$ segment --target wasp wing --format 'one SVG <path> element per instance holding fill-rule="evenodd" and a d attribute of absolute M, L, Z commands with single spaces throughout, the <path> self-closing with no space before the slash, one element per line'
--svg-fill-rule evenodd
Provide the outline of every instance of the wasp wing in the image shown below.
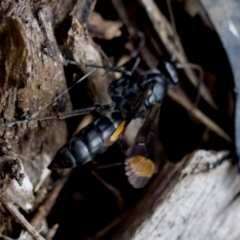
<path fill-rule="evenodd" d="M 145 186 L 152 177 L 154 173 L 158 171 L 159 164 L 163 157 L 163 148 L 156 134 L 159 120 L 159 116 L 160 106 L 159 104 L 155 104 L 150 110 L 149 117 L 145 121 L 143 125 L 140 129 L 136 137 L 134 144 L 129 148 L 127 153 L 127 157 L 125 161 L 126 166 L 125 168 L 126 174 L 128 178 L 129 183 L 135 188 L 141 188 Z"/>
<path fill-rule="evenodd" d="M 106 147 L 110 146 L 117 141 L 119 137 L 123 134 L 127 126 L 133 118 L 134 118 L 141 107 L 149 94 L 149 92 L 150 88 L 148 86 L 140 95 L 134 105 L 130 112 L 116 128 L 112 133 L 104 142 L 104 146 Z"/>

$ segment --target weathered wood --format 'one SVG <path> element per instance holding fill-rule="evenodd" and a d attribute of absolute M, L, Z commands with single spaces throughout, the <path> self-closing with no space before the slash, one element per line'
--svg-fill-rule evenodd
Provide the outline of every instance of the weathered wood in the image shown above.
<path fill-rule="evenodd" d="M 44 109 L 54 98 L 66 88 L 66 82 L 63 67 L 59 60 L 61 60 L 61 55 L 57 45 L 52 24 L 52 14 L 50 8 L 44 3 L 40 1 L 34 2 L 26 0 L 27 1 L 1 1 L 0 6 L 0 41 L 1 45 L 0 52 L 0 106 L 1 120 L 0 135 L 1 145 L 0 150 L 1 154 L 0 165 L 0 188 L 1 196 L 5 199 L 9 206 L 17 205 L 25 210 L 29 210 L 33 208 L 33 197 L 32 190 L 38 184 L 42 174 L 58 149 L 63 145 L 67 137 L 66 125 L 64 121 L 47 121 L 40 123 L 34 121 L 9 127 L 9 125 L 5 126 L 4 123 L 31 117 L 36 114 L 36 117 L 43 117 L 47 115 L 56 115 L 56 108 L 52 105 Z M 62 110 L 70 110 L 70 102 L 66 94 L 58 103 L 61 105 Z M 6 217 L 5 208 L 0 206 L 1 213 Z M 1 214 L 1 219 L 4 219 Z"/>
<path fill-rule="evenodd" d="M 232 164 L 230 160 L 222 161 L 228 153 L 225 151 L 215 152 L 200 150 L 195 153 L 190 155 L 190 162 L 180 171 L 176 171 L 177 174 L 172 175 L 173 171 L 171 170 L 168 175 L 168 179 L 161 181 L 162 177 L 162 173 L 158 176 L 146 195 L 134 210 L 131 219 L 126 219 L 123 228 L 111 239 L 130 239 L 139 240 L 146 239 L 150 240 L 185 239 L 240 239 L 240 232 L 238 228 L 238 224 L 240 220 L 240 199 L 236 197 L 240 190 L 239 186 L 240 176 L 236 164 Z M 171 188 L 169 185 L 175 182 L 175 186 Z M 169 179 L 169 174 L 171 175 L 171 179 Z M 175 167 L 176 170 L 180 165 Z"/>
<path fill-rule="evenodd" d="M 21 117 L 30 117 L 37 112 L 42 117 L 55 114 L 53 106 L 44 108 L 52 99 L 66 88 L 64 72 L 62 64 L 67 62 L 61 55 L 56 42 L 52 22 L 59 26 L 69 21 L 68 29 L 61 28 L 66 32 L 65 40 L 58 38 L 59 44 L 64 44 L 69 52 L 70 60 L 74 60 L 83 73 L 89 72 L 92 68 L 86 65 L 103 65 L 108 61 L 99 47 L 92 40 L 92 36 L 105 39 L 111 39 L 121 34 L 122 22 L 107 21 L 97 13 L 92 13 L 87 24 L 87 19 L 95 4 L 96 0 L 44 1 L 5 1 L 0 2 L 0 67 L 2 74 L 0 78 L 0 111 L 3 122 L 12 121 Z M 217 153 L 200 151 L 198 157 L 186 158 L 178 164 L 166 164 L 157 175 L 144 198 L 131 212 L 125 212 L 96 236 L 102 236 L 124 219 L 124 224 L 112 239 L 213 239 L 240 238 L 237 231 L 238 215 L 238 200 L 230 202 L 239 191 L 238 187 L 239 179 L 237 168 L 228 161 L 221 163 L 224 152 Z M 35 121 L 28 124 L 0 129 L 0 138 L 1 144 L 0 151 L 3 156 L 0 160 L 0 186 L 1 194 L 7 202 L 10 207 L 14 204 L 26 210 L 32 209 L 33 195 L 33 188 L 37 191 L 49 174 L 45 169 L 56 151 L 66 141 L 66 129 L 63 121 L 45 122 L 39 124 Z M 105 75 L 105 70 L 99 69 L 89 77 L 87 84 L 92 101 L 96 103 L 106 103 L 111 101 L 108 92 L 109 83 L 114 79 L 112 74 Z M 61 188 L 66 180 L 60 180 L 60 184 L 56 184 L 49 196 L 43 203 L 30 222 L 38 231 L 54 203 Z M 149 11 L 150 4 L 154 1 L 141 1 L 155 28 L 155 30 L 166 45 L 174 35 L 168 22 L 164 20 L 167 29 L 160 33 L 154 12 L 159 11 L 156 5 Z M 151 68 L 157 66 L 158 60 L 151 52 L 147 44 L 143 48 L 147 54 L 142 54 L 142 59 Z M 130 20 L 124 19 L 128 15 L 123 12 L 120 16 L 131 34 Z M 59 102 L 63 111 L 68 109 L 68 99 Z M 2 206 L 0 221 L 6 216 L 7 211 Z M 33 229 L 22 221 L 24 227 L 33 235 Z M 170 53 L 174 52 L 175 42 L 170 42 Z M 182 104 L 186 110 L 192 111 L 192 105 Z M 35 207 L 44 199 L 45 195 L 35 201 Z M 114 6 L 119 9 L 120 3 L 114 0 Z M 121 195 L 111 187 L 109 187 L 116 196 Z M 127 50 L 134 51 L 134 45 Z M 161 35 L 169 31 L 169 35 Z M 156 43 L 154 49 L 159 47 Z"/>

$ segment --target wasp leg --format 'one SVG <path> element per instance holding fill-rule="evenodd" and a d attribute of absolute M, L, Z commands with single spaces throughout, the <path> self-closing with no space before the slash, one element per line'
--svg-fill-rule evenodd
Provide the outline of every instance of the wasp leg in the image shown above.
<path fill-rule="evenodd" d="M 85 66 L 96 68 L 102 68 L 106 70 L 108 72 L 118 72 L 124 74 L 126 76 L 131 76 L 136 69 L 140 62 L 140 58 L 138 57 L 137 56 L 136 60 L 133 65 L 131 70 L 129 71 L 121 68 L 124 66 L 116 67 L 118 66 L 111 67 L 107 66 L 103 66 L 93 65 L 88 64 Z"/>
<path fill-rule="evenodd" d="M 114 102 L 112 103 L 100 105 L 101 104 L 95 104 L 95 105 L 91 107 L 74 110 L 70 112 L 58 113 L 57 116 L 48 116 L 37 118 L 33 117 L 15 121 L 11 122 L 7 122 L 2 124 L 0 124 L 0 128 L 3 127 L 10 127 L 16 125 L 27 123 L 33 121 L 43 121 L 57 119 L 64 119 L 76 116 L 83 115 L 95 111 L 95 112 L 114 111 L 115 109 L 115 104 Z"/>
<path fill-rule="evenodd" d="M 95 105 L 91 107 L 85 108 L 74 110 L 70 112 L 59 113 L 58 116 L 59 119 L 64 119 L 72 117 L 86 114 L 95 111 L 95 112 L 99 112 L 110 111 L 108 112 L 115 110 L 115 104 L 113 101 L 112 103 L 106 104 L 95 104 Z"/>
<path fill-rule="evenodd" d="M 126 70 L 121 68 L 122 67 L 111 67 L 105 66 L 91 65 L 87 64 L 86 66 L 88 67 L 101 68 L 105 69 L 107 72 L 117 72 L 122 73 L 122 74 L 131 76 L 132 72 L 131 74 L 131 71 Z"/>
<path fill-rule="evenodd" d="M 88 107 L 90 108 L 86 108 L 74 110 L 70 112 L 57 113 L 59 114 L 57 115 L 59 119 L 64 119 L 76 116 L 83 115 L 84 115 L 91 112 L 95 110 L 95 107 Z"/>
<path fill-rule="evenodd" d="M 122 166 L 123 164 L 123 162 L 118 162 L 110 164 L 101 165 L 94 167 L 98 170 L 105 169 L 116 167 Z"/>
<path fill-rule="evenodd" d="M 191 68 L 198 71 L 199 73 L 198 84 L 196 88 L 197 88 L 197 94 L 196 99 L 194 104 L 197 108 L 197 106 L 200 100 L 201 96 L 200 88 L 203 86 L 204 74 L 204 72 L 201 66 L 197 64 L 192 63 L 188 63 L 182 64 L 179 63 L 177 64 L 176 65 L 178 69 Z"/>
<path fill-rule="evenodd" d="M 96 171 L 92 170 L 91 172 L 94 177 L 100 182 L 109 190 L 114 194 L 117 199 L 117 202 L 120 209 L 122 209 L 124 205 L 124 201 L 121 194 L 120 190 L 115 187 L 102 178 Z"/>
<path fill-rule="evenodd" d="M 115 102 L 110 102 L 112 103 L 102 104 L 94 104 L 95 110 L 97 112 L 109 111 L 110 112 L 115 110 L 116 109 L 116 105 Z"/>

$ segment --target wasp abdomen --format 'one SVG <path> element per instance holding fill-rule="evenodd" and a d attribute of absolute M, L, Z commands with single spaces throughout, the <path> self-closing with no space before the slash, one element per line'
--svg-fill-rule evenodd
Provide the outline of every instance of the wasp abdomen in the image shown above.
<path fill-rule="evenodd" d="M 74 165 L 69 167 L 75 167 L 76 165 L 80 165 L 85 163 L 91 160 L 92 158 L 91 153 L 90 155 L 89 149 L 85 143 L 80 139 L 76 137 L 75 137 L 70 140 L 68 145 L 69 149 L 69 150 L 72 154 L 75 160 Z"/>
<path fill-rule="evenodd" d="M 108 149 L 104 146 L 104 142 L 114 131 L 121 122 L 122 121 L 122 117 L 120 113 L 114 113 L 107 117 L 99 118 L 84 128 L 80 131 L 79 131 L 77 135 L 68 141 L 57 153 L 53 161 L 49 166 L 50 170 L 51 169 L 72 168 L 78 165 L 82 165 L 92 160 L 95 156 L 104 152 Z"/>
<path fill-rule="evenodd" d="M 76 137 L 79 141 L 83 142 L 88 150 L 90 156 L 89 157 L 86 161 L 83 159 L 77 162 L 78 165 L 84 164 L 85 163 L 93 158 L 98 154 L 100 154 L 104 152 L 105 150 L 104 146 L 102 144 L 103 140 L 98 130 L 98 127 L 94 124 L 96 122 L 92 122 L 94 123 L 90 125 L 86 127 L 76 135 Z M 77 150 L 80 152 L 83 150 L 80 148 Z M 78 155 L 78 154 L 79 153 L 75 154 Z"/>
<path fill-rule="evenodd" d="M 71 168 L 75 166 L 76 166 L 76 161 L 74 157 L 71 153 L 67 147 L 67 144 L 64 146 L 58 151 L 50 165 L 47 167 L 50 169 L 58 169 L 67 168 Z"/>
<path fill-rule="evenodd" d="M 98 121 L 96 121 L 96 124 L 97 130 L 103 141 L 108 138 L 111 134 L 117 127 L 122 119 L 123 118 L 119 116 L 119 118 L 111 120 L 110 118 L 106 117 L 98 119 Z M 119 122 L 118 120 L 119 119 Z"/>

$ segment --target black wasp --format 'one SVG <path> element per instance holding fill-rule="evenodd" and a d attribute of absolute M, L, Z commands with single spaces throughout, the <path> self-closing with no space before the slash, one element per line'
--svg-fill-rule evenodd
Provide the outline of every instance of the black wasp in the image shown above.
<path fill-rule="evenodd" d="M 132 146 L 127 150 L 125 163 L 126 165 L 126 174 L 131 185 L 136 188 L 141 188 L 145 186 L 153 174 L 157 172 L 158 162 L 161 160 L 158 153 L 160 149 L 158 139 L 154 131 L 154 127 L 158 122 L 158 116 L 161 104 L 165 96 L 170 85 L 174 85 L 178 83 L 178 75 L 174 64 L 170 61 L 166 60 L 162 60 L 159 70 L 151 70 L 139 75 L 134 75 L 127 72 L 123 73 L 122 77 L 112 82 L 109 87 L 109 92 L 114 104 L 110 111 L 106 116 L 98 118 L 90 124 L 81 130 L 62 147 L 57 153 L 49 166 L 50 169 L 72 168 L 86 163 L 92 160 L 98 155 L 104 153 L 108 148 L 111 145 L 121 137 L 129 123 L 134 119 L 140 117 L 144 122 L 138 133 Z M 103 105 L 102 109 L 107 109 Z"/>

